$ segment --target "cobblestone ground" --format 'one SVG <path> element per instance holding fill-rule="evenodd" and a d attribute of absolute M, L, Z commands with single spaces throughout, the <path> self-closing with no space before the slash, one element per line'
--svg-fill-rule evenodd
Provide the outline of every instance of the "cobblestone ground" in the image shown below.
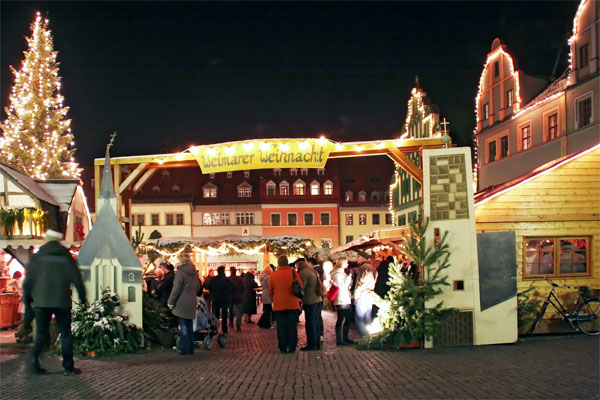
<path fill-rule="evenodd" d="M 336 347 L 333 331 L 334 314 L 324 312 L 326 333 L 323 350 L 305 353 L 281 354 L 277 349 L 275 328 L 268 330 L 258 329 L 255 324 L 244 324 L 242 330 L 230 333 L 226 347 L 196 352 L 193 356 L 183 357 L 170 350 L 159 350 L 141 354 L 101 358 L 76 358 L 76 365 L 84 371 L 81 375 L 64 377 L 57 357 L 46 358 L 43 363 L 50 373 L 43 376 L 29 376 L 24 371 L 24 359 L 28 348 L 4 345 L 0 350 L 0 399 L 112 399 L 116 398 L 139 399 L 175 399 L 184 398 L 239 399 L 269 398 L 284 399 L 465 399 L 469 398 L 486 399 L 600 399 L 599 352 L 600 338 L 581 335 L 538 337 L 522 341 L 517 344 L 423 350 L 411 349 L 399 352 L 374 352 L 358 351 L 353 347 Z M 304 326 L 300 325 L 300 345 L 304 344 Z"/>

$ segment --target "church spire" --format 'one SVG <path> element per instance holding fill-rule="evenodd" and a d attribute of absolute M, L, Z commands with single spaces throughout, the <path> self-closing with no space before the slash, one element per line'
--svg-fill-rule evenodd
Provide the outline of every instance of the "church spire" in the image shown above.
<path fill-rule="evenodd" d="M 102 204 L 108 202 L 112 207 L 116 215 L 117 208 L 116 203 L 116 196 L 114 190 L 113 183 L 110 160 L 110 152 L 109 150 L 113 143 L 116 136 L 116 132 L 111 135 L 111 139 L 106 148 L 105 160 L 102 177 L 101 186 L 100 192 L 98 196 L 98 205 L 100 210 Z M 100 200 L 104 200 L 101 204 Z"/>

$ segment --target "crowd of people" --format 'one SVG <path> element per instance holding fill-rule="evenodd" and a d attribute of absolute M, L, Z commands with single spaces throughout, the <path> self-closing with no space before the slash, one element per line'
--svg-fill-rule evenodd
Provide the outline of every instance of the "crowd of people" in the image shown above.
<path fill-rule="evenodd" d="M 343 346 L 355 343 L 349 336 L 351 323 L 355 325 L 360 337 L 367 335 L 369 327 L 378 310 L 374 303 L 376 294 L 384 298 L 389 289 L 388 280 L 388 267 L 393 258 L 378 260 L 372 266 L 370 254 L 359 250 L 356 261 L 341 259 L 336 260 L 329 276 L 330 288 L 322 286 L 326 277 L 321 263 L 315 258 L 299 258 L 290 263 L 286 256 L 279 257 L 276 265 L 265 266 L 258 276 L 252 268 L 239 274 L 238 268 L 230 267 L 228 276 L 224 265 L 210 270 L 203 280 L 197 279 L 198 275 L 188 255 L 180 256 L 177 274 L 171 263 L 162 263 L 147 282 L 148 293 L 173 313 L 172 326 L 179 325 L 182 347 L 181 354 L 193 354 L 193 335 L 191 325 L 196 307 L 196 296 L 202 296 L 209 311 L 220 321 L 220 333 L 227 334 L 231 329 L 242 330 L 242 323 L 254 324 L 253 316 L 258 313 L 257 304 L 262 303 L 262 314 L 256 323 L 259 328 L 270 329 L 276 325 L 279 350 L 283 353 L 294 353 L 298 347 L 297 327 L 300 315 L 304 311 L 306 342 L 300 351 L 312 351 L 321 349 L 324 332 L 322 313 L 324 297 L 328 296 L 337 314 L 335 329 L 336 345 Z M 293 287 L 295 281 L 304 290 L 300 296 L 294 294 Z M 335 291 L 334 295 L 326 293 L 332 286 Z"/>

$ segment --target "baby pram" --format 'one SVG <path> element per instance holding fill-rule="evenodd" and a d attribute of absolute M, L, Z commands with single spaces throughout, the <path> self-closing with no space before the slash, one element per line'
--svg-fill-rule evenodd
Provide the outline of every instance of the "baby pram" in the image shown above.
<path fill-rule="evenodd" d="M 213 341 L 213 337 L 217 335 L 217 342 L 220 347 L 224 347 L 226 343 L 226 335 L 218 333 L 219 321 L 213 314 L 209 312 L 204 299 L 198 296 L 197 300 L 198 300 L 196 312 L 196 317 L 193 321 L 193 326 L 194 340 L 196 344 L 202 343 L 202 348 L 208 350 L 212 349 Z M 180 336 L 177 334 L 176 341 L 177 349 L 181 349 L 180 340 Z"/>

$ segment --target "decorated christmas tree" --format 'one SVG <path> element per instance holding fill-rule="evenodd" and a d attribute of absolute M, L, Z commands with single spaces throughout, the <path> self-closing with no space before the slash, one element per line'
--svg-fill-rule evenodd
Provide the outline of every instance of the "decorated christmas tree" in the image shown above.
<path fill-rule="evenodd" d="M 389 278 L 388 283 L 391 287 L 385 298 L 376 302 L 380 309 L 376 322 L 383 329 L 358 341 L 358 349 L 395 349 L 399 345 L 403 345 L 420 342 L 439 333 L 445 320 L 457 310 L 445 308 L 442 301 L 436 298 L 442 293 L 442 288 L 449 285 L 444 270 L 450 267 L 449 258 L 449 247 L 446 241 L 448 232 L 430 244 L 427 240 L 426 235 L 429 219 L 423 223 L 420 219 L 410 224 L 410 235 L 403 238 L 404 252 L 412 261 L 409 267 L 404 266 L 400 263 L 394 263 L 389 265 Z"/>
<path fill-rule="evenodd" d="M 24 58 L 19 72 L 10 66 L 16 80 L 10 95 L 10 106 L 4 108 L 8 118 L 1 124 L 2 134 L 0 138 L 0 161 L 34 178 L 43 179 L 74 178 L 79 176 L 80 172 L 73 158 L 74 148 L 73 136 L 70 129 L 70 120 L 65 118 L 69 108 L 62 105 L 64 98 L 59 94 L 60 87 L 59 64 L 56 60 L 57 52 L 53 50 L 53 42 L 47 19 L 43 19 L 38 11 L 35 21 L 31 25 L 32 35 L 27 40 L 29 49 L 24 52 Z"/>

